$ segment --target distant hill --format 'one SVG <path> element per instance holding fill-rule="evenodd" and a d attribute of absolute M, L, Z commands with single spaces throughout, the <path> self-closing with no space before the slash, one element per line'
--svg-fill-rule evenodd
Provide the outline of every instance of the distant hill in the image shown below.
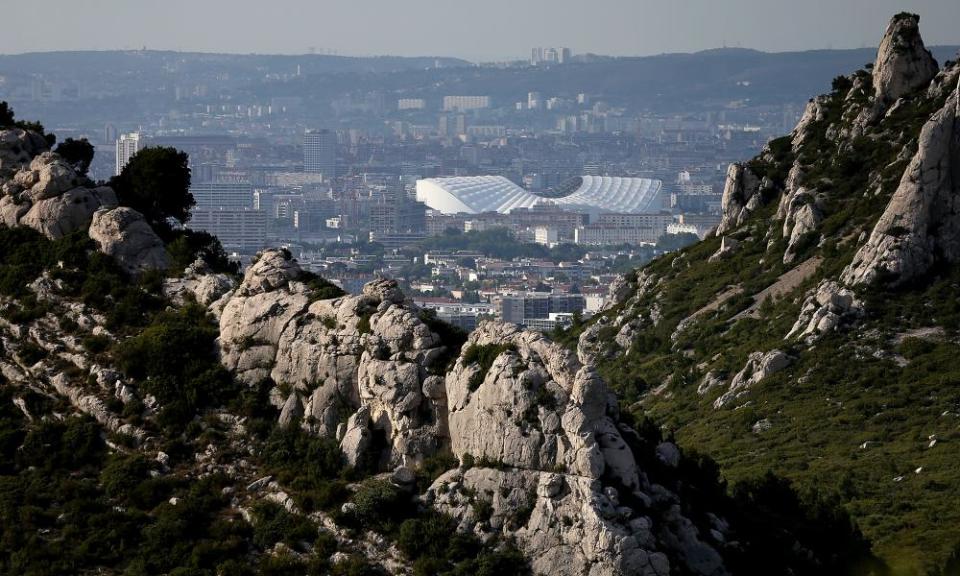
<path fill-rule="evenodd" d="M 490 94 L 496 106 L 524 100 L 529 91 L 539 91 L 547 95 L 572 98 L 581 93 L 596 95 L 611 104 L 641 111 L 680 113 L 709 109 L 801 104 L 834 78 L 874 60 L 876 48 L 770 53 L 746 49 L 725 48 L 692 53 L 680 53 L 643 57 L 585 57 L 565 65 L 546 67 L 483 67 L 455 58 L 354 57 L 322 55 L 242 55 L 149 51 L 55 52 L 0 56 L 0 76 L 7 76 L 7 94 L 0 83 L 0 96 L 14 103 L 23 113 L 55 123 L 81 117 L 91 121 L 141 121 L 144 113 L 168 109 L 174 101 L 173 85 L 190 89 L 201 88 L 201 96 L 191 96 L 197 102 L 221 102 L 223 96 L 235 101 L 263 101 L 278 96 L 303 97 L 307 113 L 329 117 L 329 103 L 345 94 L 378 91 L 389 97 L 425 97 L 436 105 L 445 94 Z M 55 84 L 55 90 L 71 89 L 76 95 L 43 102 L 10 92 L 11 86 L 28 84 L 36 74 Z M 959 46 L 932 47 L 938 61 L 956 58 Z"/>

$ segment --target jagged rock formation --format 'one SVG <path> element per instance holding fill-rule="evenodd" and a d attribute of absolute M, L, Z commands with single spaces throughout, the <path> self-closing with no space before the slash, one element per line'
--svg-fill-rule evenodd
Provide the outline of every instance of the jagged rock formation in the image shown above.
<path fill-rule="evenodd" d="M 714 233 L 718 236 L 727 233 L 742 224 L 753 210 L 759 206 L 761 180 L 748 166 L 738 163 L 729 165 L 721 201 L 721 221 Z"/>
<path fill-rule="evenodd" d="M 108 187 L 96 187 L 87 179 L 78 175 L 68 163 L 54 153 L 45 152 L 32 159 L 29 166 L 18 171 L 11 180 L 6 182 L 2 188 L 3 195 L 0 199 L 0 222 L 8 226 L 24 226 L 32 228 L 52 239 L 60 238 L 75 231 L 85 229 L 89 224 L 95 212 L 102 207 L 113 207 L 117 205 L 116 194 Z"/>
<path fill-rule="evenodd" d="M 289 423 L 302 416 L 304 426 L 321 435 L 338 438 L 351 458 L 359 458 L 358 448 L 373 431 L 385 433 L 390 449 L 384 458 L 393 463 L 415 463 L 434 452 L 445 435 L 445 420 L 442 411 L 442 393 L 430 371 L 442 368 L 439 364 L 445 349 L 439 339 L 418 316 L 418 310 L 407 302 L 394 281 L 381 280 L 368 284 L 361 295 L 314 301 L 311 288 L 301 280 L 304 273 L 287 252 L 268 250 L 247 270 L 243 282 L 225 300 L 220 317 L 222 362 L 242 380 L 252 385 L 269 378 L 277 383 L 294 387 L 289 395 L 278 400 L 283 409 L 280 418 Z"/>
<path fill-rule="evenodd" d="M 717 251 L 710 257 L 709 261 L 714 262 L 725 258 L 732 255 L 735 251 L 740 241 L 730 237 L 724 236 L 721 239 L 721 244 Z"/>
<path fill-rule="evenodd" d="M 819 96 L 810 100 L 807 104 L 801 118 L 792 133 L 791 145 L 794 150 L 800 149 L 810 136 L 810 128 L 812 124 L 822 121 L 825 113 L 824 108 L 828 100 L 828 96 Z"/>
<path fill-rule="evenodd" d="M 787 354 L 779 350 L 772 350 L 766 353 L 760 352 L 751 353 L 743 369 L 734 376 L 727 391 L 715 400 L 714 408 L 719 409 L 729 406 L 732 402 L 741 397 L 754 385 L 789 366 L 791 359 Z"/>
<path fill-rule="evenodd" d="M 40 134 L 20 128 L 11 128 L 9 129 L 0 129 L 0 177 L 5 177 L 12 174 L 28 165 L 34 157 L 49 149 L 49 145 Z"/>
<path fill-rule="evenodd" d="M 801 187 L 791 195 L 786 210 L 783 227 L 783 236 L 789 240 L 783 257 L 783 263 L 788 264 L 794 261 L 798 247 L 803 239 L 809 234 L 815 233 L 824 217 L 822 209 L 818 206 L 815 191 L 809 191 Z"/>
<path fill-rule="evenodd" d="M 663 487 L 652 484 L 639 468 L 624 437 L 634 432 L 618 424 L 616 402 L 592 368 L 580 365 L 572 353 L 538 335 L 509 324 L 488 322 L 473 333 L 446 380 L 451 450 L 461 460 L 473 458 L 485 467 L 451 471 L 440 477 L 428 492 L 426 499 L 458 520 L 461 529 L 482 534 L 505 533 L 514 536 L 531 561 L 535 573 L 573 575 L 602 574 L 636 574 L 663 575 L 671 573 L 666 549 L 694 574 L 725 574 L 720 554 L 702 540 L 696 528 L 682 516 Z M 502 349 L 483 375 L 483 367 L 470 360 L 470 347 Z M 672 444 L 661 447 L 667 465 L 676 465 L 679 456 Z M 665 504 L 669 512 L 653 520 L 645 509 Z M 491 511 L 487 519 L 478 514 L 475 498 L 487 503 Z"/>
<path fill-rule="evenodd" d="M 851 290 L 842 287 L 835 281 L 824 280 L 814 289 L 809 292 L 804 301 L 798 318 L 785 339 L 798 338 L 803 338 L 807 343 L 811 343 L 838 327 L 842 322 L 857 318 L 862 312 L 862 305 Z"/>
<path fill-rule="evenodd" d="M 931 53 L 925 48 L 919 30 L 919 15 L 902 13 L 894 17 L 889 24 L 879 47 L 876 61 L 873 70 L 873 84 L 875 101 L 884 106 L 888 106 L 904 95 L 928 85 L 938 72 L 939 68 Z"/>
<path fill-rule="evenodd" d="M 236 283 L 229 275 L 221 273 L 213 273 L 206 261 L 199 258 L 185 269 L 183 276 L 176 278 L 169 278 L 165 280 L 163 288 L 164 295 L 175 303 L 182 305 L 188 296 L 203 306 L 208 306 L 212 304 L 234 288 Z"/>
<path fill-rule="evenodd" d="M 902 13 L 892 18 L 881 41 L 873 70 L 873 84 L 872 105 L 862 109 L 854 120 L 849 131 L 851 135 L 859 135 L 884 115 L 902 97 L 928 85 L 938 72 L 939 68 L 935 60 L 925 47 L 919 32 L 919 15 Z"/>
<path fill-rule="evenodd" d="M 139 212 L 127 207 L 99 208 L 94 214 L 88 230 L 90 238 L 97 242 L 101 251 L 114 257 L 128 272 L 135 273 L 151 269 L 166 269 L 169 265 L 169 258 L 162 240 L 157 235 Z"/>
<path fill-rule="evenodd" d="M 866 244 L 859 249 L 853 261 L 844 271 L 841 277 L 846 285 L 869 284 L 881 278 L 893 284 L 902 284 L 922 275 L 933 265 L 936 258 L 952 263 L 960 261 L 960 205 L 956 199 L 960 188 L 960 125 L 958 121 L 958 108 L 960 104 L 960 92 L 955 92 L 941 109 L 924 125 L 920 135 L 918 149 L 900 180 L 900 184 L 874 228 Z"/>
<path fill-rule="evenodd" d="M 580 366 L 573 354 L 536 333 L 522 330 L 512 324 L 488 322 L 472 333 L 465 348 L 503 346 L 510 347 L 496 357 L 486 374 L 479 373 L 484 367 L 465 361 L 463 354 L 446 378 L 446 393 L 449 403 L 449 419 L 452 451 L 457 455 L 467 454 L 515 467 L 536 470 L 564 470 L 572 474 L 597 478 L 606 473 L 612 474 L 626 486 L 636 488 L 638 481 L 635 464 L 607 412 L 616 408 L 604 384 L 592 370 Z"/>

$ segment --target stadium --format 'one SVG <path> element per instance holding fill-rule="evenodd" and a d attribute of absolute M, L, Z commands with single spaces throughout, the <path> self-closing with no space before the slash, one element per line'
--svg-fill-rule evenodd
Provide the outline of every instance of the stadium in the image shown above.
<path fill-rule="evenodd" d="M 528 191 L 502 176 L 471 176 L 422 179 L 416 183 L 416 198 L 430 208 L 446 214 L 496 212 L 505 214 L 516 208 L 529 208 L 540 202 L 551 202 L 571 210 L 594 213 L 605 212 L 632 213 L 658 213 L 663 207 L 661 196 L 662 184 L 661 180 L 627 177 L 591 176 L 574 177 L 548 193 L 539 194 Z"/>

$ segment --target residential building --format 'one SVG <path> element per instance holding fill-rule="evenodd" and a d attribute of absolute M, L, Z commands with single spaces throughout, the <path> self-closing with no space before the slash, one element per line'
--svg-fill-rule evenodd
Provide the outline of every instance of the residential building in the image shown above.
<path fill-rule="evenodd" d="M 304 138 L 304 171 L 310 173 L 321 173 L 327 181 L 336 177 L 336 149 L 337 137 L 334 132 L 324 129 L 306 131 Z"/>
<path fill-rule="evenodd" d="M 116 142 L 116 166 L 115 173 L 119 175 L 128 162 L 140 149 L 141 145 L 141 136 L 139 132 L 122 134 Z"/>
<path fill-rule="evenodd" d="M 490 96 L 445 96 L 443 99 L 443 111 L 456 111 L 460 112 L 490 108 L 491 104 L 491 100 Z"/>

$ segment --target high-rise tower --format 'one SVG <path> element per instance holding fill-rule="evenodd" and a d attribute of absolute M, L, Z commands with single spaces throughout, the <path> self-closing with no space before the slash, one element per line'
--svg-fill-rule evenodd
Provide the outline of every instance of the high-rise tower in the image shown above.
<path fill-rule="evenodd" d="M 336 135 L 329 130 L 323 129 L 306 131 L 304 139 L 304 171 L 312 173 L 322 173 L 325 179 L 332 179 L 336 177 Z"/>

